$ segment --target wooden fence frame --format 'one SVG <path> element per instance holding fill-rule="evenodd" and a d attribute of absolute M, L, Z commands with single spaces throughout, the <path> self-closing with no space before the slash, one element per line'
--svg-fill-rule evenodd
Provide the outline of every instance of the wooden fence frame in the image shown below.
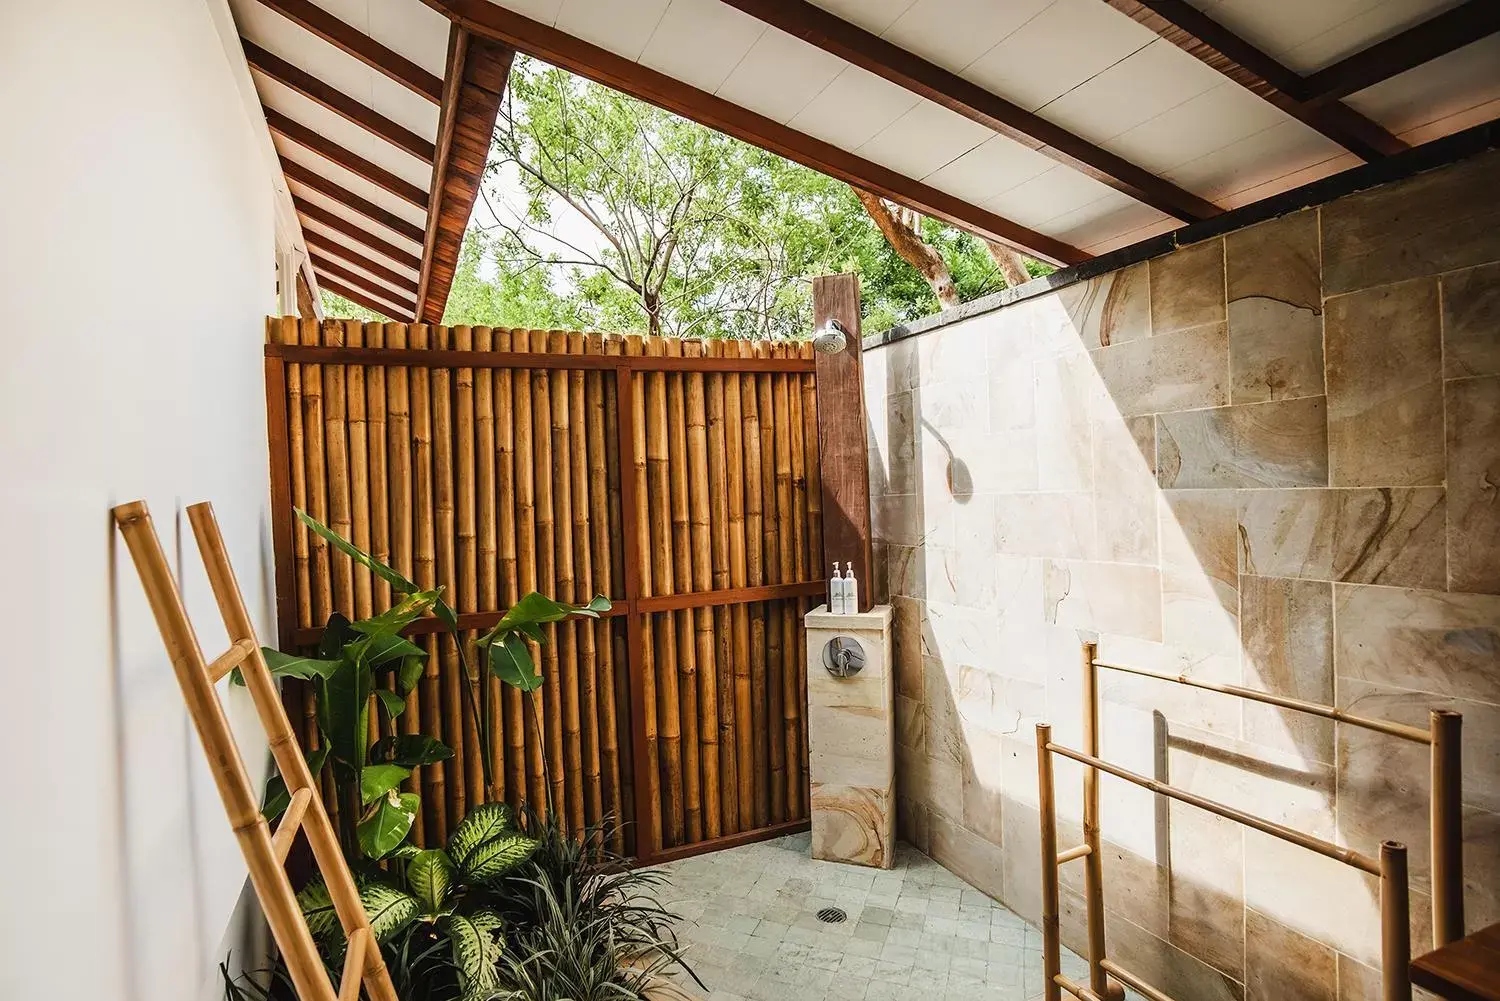
<path fill-rule="evenodd" d="M 809 357 L 682 357 L 639 354 L 601 355 L 438 349 L 376 348 L 277 343 L 273 335 L 263 347 L 272 502 L 272 531 L 279 647 L 288 650 L 316 642 L 321 629 L 296 625 L 291 468 L 286 367 L 289 363 L 409 366 L 413 368 L 446 368 L 602 371 L 616 374 L 617 447 L 622 469 L 620 478 L 621 518 L 624 526 L 638 525 L 645 512 L 636 494 L 635 477 L 622 474 L 627 459 L 635 454 L 635 374 L 649 372 L 817 375 L 822 364 Z M 826 593 L 827 582 L 822 579 L 651 596 L 641 595 L 639 541 L 634 530 L 623 531 L 623 596 L 611 596 L 614 606 L 606 617 L 626 617 L 626 686 L 631 734 L 636 865 L 649 865 L 809 830 L 810 819 L 792 820 L 664 849 L 662 829 L 653 820 L 653 783 L 639 779 L 649 771 L 643 681 L 645 655 L 642 619 L 651 613 L 813 597 Z M 500 620 L 503 611 L 459 614 L 459 630 L 486 629 Z M 407 629 L 409 635 L 436 632 L 443 628 L 435 618 L 424 618 Z M 811 569 L 815 570 L 825 562 L 817 553 Z M 820 415 L 819 438 L 825 426 Z"/>

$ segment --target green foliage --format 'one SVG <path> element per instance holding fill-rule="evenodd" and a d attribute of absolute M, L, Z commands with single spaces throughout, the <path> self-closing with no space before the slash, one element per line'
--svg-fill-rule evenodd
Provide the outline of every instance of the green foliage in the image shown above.
<path fill-rule="evenodd" d="M 329 290 L 320 288 L 320 295 L 325 317 L 341 319 L 355 319 L 367 321 L 388 321 L 389 317 L 357 304 Z"/>

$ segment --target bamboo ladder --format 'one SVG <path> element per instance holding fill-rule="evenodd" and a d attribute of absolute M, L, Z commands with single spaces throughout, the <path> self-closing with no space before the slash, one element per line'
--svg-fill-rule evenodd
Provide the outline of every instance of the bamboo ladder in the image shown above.
<path fill-rule="evenodd" d="M 114 517 L 134 561 L 249 870 L 250 878 L 301 1001 L 357 1001 L 362 983 L 371 1001 L 399 1001 L 319 794 L 299 748 L 257 640 L 210 504 L 195 504 L 186 509 L 231 645 L 225 653 L 206 662 L 145 502 L 136 501 L 114 508 Z M 241 670 L 292 800 L 273 836 L 264 820 L 214 685 L 238 666 Z M 347 950 L 337 993 L 332 987 L 283 865 L 299 828 L 306 834 L 347 938 Z"/>

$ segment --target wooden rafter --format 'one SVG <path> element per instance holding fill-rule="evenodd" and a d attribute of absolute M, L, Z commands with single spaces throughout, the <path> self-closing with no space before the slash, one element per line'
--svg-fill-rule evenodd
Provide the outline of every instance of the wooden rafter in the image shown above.
<path fill-rule="evenodd" d="M 293 195 L 293 204 L 299 216 L 306 220 L 311 220 L 346 236 L 372 251 L 414 271 L 420 271 L 421 261 L 417 256 L 402 250 L 342 217 L 318 205 L 299 198 Z"/>
<path fill-rule="evenodd" d="M 1306 77 L 1303 98 L 1314 103 L 1336 100 L 1442 56 L 1500 30 L 1500 4 L 1493 0 L 1468 0 L 1409 29 L 1357 52 Z"/>
<path fill-rule="evenodd" d="M 1363 159 L 1373 160 L 1408 149 L 1407 144 L 1373 121 L 1339 102 L 1316 103 L 1303 99 L 1307 89 L 1303 78 L 1183 0 L 1102 0 L 1176 46 Z"/>
<path fill-rule="evenodd" d="M 408 307 L 414 302 L 413 294 L 396 290 L 326 255 L 311 251 L 309 255 L 319 276 L 330 276 L 353 287 L 362 289 L 371 294 Z"/>
<path fill-rule="evenodd" d="M 435 153 L 434 144 L 263 48 L 242 37 L 241 42 L 248 63 L 254 70 L 287 87 L 429 165 L 433 164 Z"/>
<path fill-rule="evenodd" d="M 434 103 L 441 102 L 443 80 L 345 23 L 308 0 L 259 0 L 262 4 L 393 80 Z"/>
<path fill-rule="evenodd" d="M 283 173 L 289 179 L 307 187 L 396 233 L 419 244 L 423 243 L 424 233 L 423 228 L 380 206 L 354 193 L 288 157 L 282 156 L 280 162 Z"/>
<path fill-rule="evenodd" d="M 309 230 L 304 233 L 304 239 L 309 249 L 311 258 L 316 262 L 330 260 L 329 254 L 382 279 L 386 282 L 415 295 L 417 291 L 417 282 L 405 274 L 370 259 L 341 243 L 315 231 Z"/>
<path fill-rule="evenodd" d="M 320 271 L 319 282 L 321 287 L 355 303 L 398 322 L 414 322 L 414 317 L 391 304 L 385 302 L 326 276 Z"/>
<path fill-rule="evenodd" d="M 429 201 L 427 192 L 418 186 L 331 141 L 314 130 L 269 107 L 264 107 L 264 112 L 268 127 L 275 133 L 288 140 L 304 147 L 358 176 L 426 211 Z"/>
<path fill-rule="evenodd" d="M 516 51 L 486 38 L 476 37 L 455 25 L 451 30 L 445 92 L 441 112 L 431 208 L 428 213 L 418 297 L 418 313 L 424 322 L 440 323 L 456 269 L 461 246 L 487 161 L 495 124 Z"/>
<path fill-rule="evenodd" d="M 1218 206 L 1168 181 L 971 82 L 805 0 L 723 0 L 727 4 L 1089 176 L 1171 216 L 1189 222 L 1213 217 L 1223 211 Z"/>
<path fill-rule="evenodd" d="M 423 0 L 474 34 L 490 39 L 784 157 L 907 206 L 923 214 L 1059 265 L 1080 263 L 1091 256 L 1078 248 L 1043 234 L 873 162 L 556 29 L 484 0 Z"/>

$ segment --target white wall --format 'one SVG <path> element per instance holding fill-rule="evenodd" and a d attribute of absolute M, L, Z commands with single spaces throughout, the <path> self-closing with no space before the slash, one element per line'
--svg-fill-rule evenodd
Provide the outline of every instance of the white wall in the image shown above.
<path fill-rule="evenodd" d="M 180 569 L 203 646 L 213 656 L 226 642 L 181 509 L 202 498 L 214 501 L 258 628 L 271 636 L 266 443 L 260 354 L 264 315 L 274 308 L 275 229 L 271 175 L 215 20 L 224 14 L 220 0 L 0 2 L 0 466 L 0 633 L 5 650 L 0 717 L 0 901 L 0 998 L 171 1001 L 205 996 L 245 874 L 131 563 L 109 520 L 111 505 L 144 496 Z M 263 770 L 263 743 L 247 753 L 256 781 Z"/>

